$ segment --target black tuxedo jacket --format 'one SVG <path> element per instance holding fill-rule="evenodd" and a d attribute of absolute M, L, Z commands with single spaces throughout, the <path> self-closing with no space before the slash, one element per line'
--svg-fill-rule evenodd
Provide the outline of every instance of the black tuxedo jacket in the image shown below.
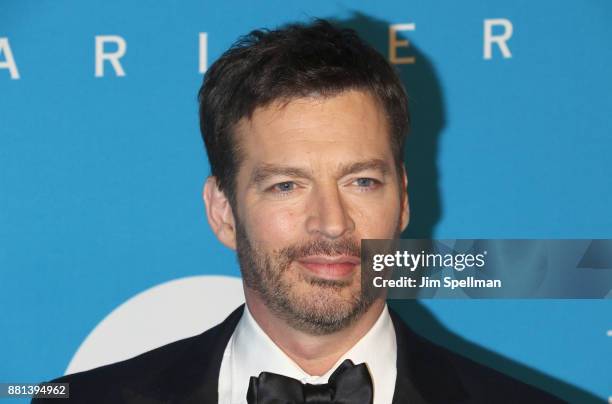
<path fill-rule="evenodd" d="M 44 404 L 54 400 L 60 403 L 156 403 L 214 404 L 218 402 L 218 379 L 223 354 L 227 344 L 242 314 L 244 305 L 237 309 L 222 323 L 200 335 L 174 342 L 125 361 L 62 377 L 52 382 L 69 382 L 70 399 L 36 400 L 32 403 Z M 450 403 L 557 403 L 564 402 L 539 390 L 472 361 L 434 344 L 411 331 L 395 313 L 391 311 L 397 342 L 397 376 L 393 404 Z"/>

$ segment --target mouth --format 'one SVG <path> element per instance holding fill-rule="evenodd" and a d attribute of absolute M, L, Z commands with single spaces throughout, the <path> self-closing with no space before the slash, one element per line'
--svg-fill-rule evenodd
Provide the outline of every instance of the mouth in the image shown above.
<path fill-rule="evenodd" d="M 316 256 L 311 256 L 303 257 L 297 260 L 299 264 L 311 273 L 320 278 L 332 280 L 339 280 L 348 278 L 360 264 L 360 257 L 341 255 L 343 256 L 336 256 L 318 255 Z"/>

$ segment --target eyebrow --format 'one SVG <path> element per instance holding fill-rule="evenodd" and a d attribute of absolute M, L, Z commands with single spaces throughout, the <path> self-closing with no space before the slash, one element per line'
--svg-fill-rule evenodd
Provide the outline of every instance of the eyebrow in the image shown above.
<path fill-rule="evenodd" d="M 357 162 L 346 165 L 340 165 L 340 177 L 368 170 L 376 170 L 380 171 L 383 175 L 387 175 L 389 171 L 389 167 L 387 163 L 383 160 L 379 159 L 372 159 L 364 161 Z"/>
<path fill-rule="evenodd" d="M 251 182 L 255 184 L 259 184 L 271 177 L 276 176 L 285 176 L 295 178 L 300 178 L 311 179 L 312 175 L 309 170 L 297 167 L 272 164 L 263 164 L 255 168 L 251 176 Z M 387 175 L 389 171 L 389 166 L 384 160 L 378 159 L 372 159 L 370 160 L 356 162 L 348 164 L 341 164 L 338 169 L 339 177 L 343 177 L 352 174 L 368 170 L 379 170 L 383 175 Z"/>
<path fill-rule="evenodd" d="M 255 168 L 251 176 L 251 182 L 257 184 L 258 184 L 273 176 L 286 176 L 291 177 L 306 178 L 308 179 L 312 177 L 307 170 L 301 168 L 295 167 L 271 164 L 264 164 Z"/>

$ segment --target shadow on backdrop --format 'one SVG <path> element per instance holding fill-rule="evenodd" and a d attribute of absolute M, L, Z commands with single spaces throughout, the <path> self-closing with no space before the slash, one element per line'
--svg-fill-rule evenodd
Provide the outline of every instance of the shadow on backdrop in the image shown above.
<path fill-rule="evenodd" d="M 437 162 L 439 141 L 446 122 L 442 89 L 434 67 L 411 40 L 408 48 L 398 48 L 398 56 L 415 56 L 415 64 L 396 65 L 401 79 L 407 89 L 411 116 L 411 132 L 407 139 L 404 157 L 408 175 L 408 189 L 410 205 L 410 223 L 406 231 L 402 234 L 402 238 L 433 238 L 435 227 L 442 215 L 442 204 L 439 189 Z M 560 380 L 482 347 L 468 341 L 450 331 L 424 306 L 416 300 L 393 300 L 388 303 L 413 330 L 438 344 L 529 384 L 536 386 L 570 402 L 583 403 L 602 403 L 602 399 L 580 388 Z M 355 11 L 350 19 L 329 19 L 341 27 L 352 28 L 384 55 L 388 55 L 389 43 L 389 22 L 376 19 Z M 408 39 L 399 32 L 397 34 L 399 40 Z"/>
<path fill-rule="evenodd" d="M 399 64 L 395 65 L 408 94 L 411 119 L 411 132 L 408 136 L 404 152 L 404 159 L 408 175 L 408 189 L 410 208 L 410 222 L 406 231 L 401 236 L 405 238 L 432 238 L 435 227 L 439 221 L 442 213 L 441 199 L 438 184 L 438 171 L 437 166 L 438 146 L 441 133 L 445 126 L 445 114 L 442 90 L 434 68 L 422 52 L 410 40 L 409 48 L 403 47 L 398 48 L 398 57 L 415 57 L 415 64 Z M 353 18 L 346 20 L 331 20 L 341 26 L 354 29 L 383 55 L 388 55 L 389 41 L 389 23 L 375 19 L 360 13 L 354 13 Z M 401 41 L 406 39 L 398 32 L 397 36 Z"/>

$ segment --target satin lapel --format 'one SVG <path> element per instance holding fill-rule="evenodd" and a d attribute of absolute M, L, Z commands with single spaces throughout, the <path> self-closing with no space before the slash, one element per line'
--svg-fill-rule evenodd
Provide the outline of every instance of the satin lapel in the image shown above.
<path fill-rule="evenodd" d="M 198 368 L 203 367 L 204 372 L 199 374 L 190 373 L 193 379 L 188 381 L 189 385 L 195 387 L 191 390 L 187 390 L 184 398 L 179 396 L 175 402 L 190 404 L 201 404 L 207 402 L 218 403 L 218 384 L 220 368 L 225 349 L 243 313 L 244 305 L 241 305 L 221 324 L 216 335 L 212 335 L 208 341 L 202 343 L 196 357 L 192 363 L 200 362 L 197 366 Z"/>
<path fill-rule="evenodd" d="M 390 312 L 395 331 L 397 344 L 397 357 L 396 364 L 397 372 L 396 381 L 392 404 L 425 404 L 427 403 L 416 388 L 411 377 L 410 358 L 408 347 L 409 341 L 409 336 L 406 332 L 405 327 L 401 319 L 390 309 Z"/>
<path fill-rule="evenodd" d="M 393 400 L 393 404 L 449 403 L 457 404 L 467 402 L 469 397 L 464 390 L 459 377 L 455 374 L 452 366 L 444 354 L 445 350 L 438 347 L 414 333 L 405 325 L 403 321 L 394 311 L 390 310 L 391 317 L 395 328 L 397 344 L 397 376 Z"/>

